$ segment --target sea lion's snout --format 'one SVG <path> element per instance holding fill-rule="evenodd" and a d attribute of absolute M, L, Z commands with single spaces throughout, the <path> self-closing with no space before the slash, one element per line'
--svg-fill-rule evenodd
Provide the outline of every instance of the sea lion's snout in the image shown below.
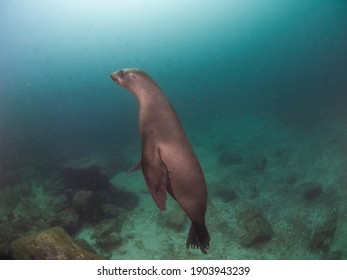
<path fill-rule="evenodd" d="M 111 79 L 115 82 L 118 83 L 119 83 L 118 71 L 116 72 L 114 72 L 110 74 Z"/>
<path fill-rule="evenodd" d="M 110 74 L 112 80 L 118 84 L 121 85 L 121 82 L 124 77 L 125 72 L 123 71 L 125 70 L 120 70 L 115 72 L 114 72 Z"/>

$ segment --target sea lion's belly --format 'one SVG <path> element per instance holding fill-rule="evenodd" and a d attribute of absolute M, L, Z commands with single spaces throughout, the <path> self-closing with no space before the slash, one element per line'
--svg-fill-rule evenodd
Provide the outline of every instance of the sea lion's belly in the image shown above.
<path fill-rule="evenodd" d="M 198 219 L 203 218 L 207 202 L 206 182 L 200 165 L 189 143 L 179 141 L 175 143 L 165 144 L 159 145 L 161 157 L 168 171 L 169 181 L 169 192 L 179 203 L 188 215 L 193 219 Z"/>

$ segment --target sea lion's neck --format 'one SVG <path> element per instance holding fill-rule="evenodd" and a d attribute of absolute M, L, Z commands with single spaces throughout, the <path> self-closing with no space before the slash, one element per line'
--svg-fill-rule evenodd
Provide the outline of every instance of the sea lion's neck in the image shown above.
<path fill-rule="evenodd" d="M 136 90 L 133 91 L 133 93 L 136 97 L 138 101 L 140 109 L 141 112 L 141 110 L 154 113 L 160 110 L 160 108 L 167 107 L 171 107 L 171 106 L 159 87 L 154 86 L 150 87 L 144 87 L 140 89 Z"/>
<path fill-rule="evenodd" d="M 165 129 L 161 126 L 168 128 L 174 119 L 176 123 L 180 123 L 174 109 L 159 88 L 155 89 L 148 90 L 145 88 L 140 90 L 142 91 L 133 92 L 137 99 L 139 103 L 139 123 L 141 135 L 143 135 L 145 129 L 152 129 L 154 125 L 157 129 Z"/>

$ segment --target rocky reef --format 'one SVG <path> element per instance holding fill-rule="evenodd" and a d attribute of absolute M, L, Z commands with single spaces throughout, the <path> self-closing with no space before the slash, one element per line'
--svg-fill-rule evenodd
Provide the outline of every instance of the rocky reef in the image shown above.
<path fill-rule="evenodd" d="M 86 224 L 94 229 L 94 249 L 106 252 L 117 247 L 123 242 L 120 236 L 121 227 L 127 216 L 127 212 L 132 210 L 138 203 L 139 199 L 136 194 L 111 184 L 109 172 L 105 172 L 105 165 L 96 166 L 94 160 L 83 160 L 65 164 L 56 170 L 54 174 L 47 177 L 41 176 L 36 178 L 32 176 L 30 180 L 12 186 L 10 185 L 0 188 L 0 239 L 0 259 L 94 259 L 101 258 L 94 254 L 80 248 L 73 239 Z M 80 240 L 79 244 L 86 244 L 86 241 Z M 105 254 L 101 255 L 105 258 Z"/>
<path fill-rule="evenodd" d="M 53 227 L 21 238 L 13 241 L 11 245 L 13 257 L 20 260 L 83 260 L 90 259 L 88 260 L 102 259 L 94 254 L 79 247 L 69 235 L 60 227 Z"/>

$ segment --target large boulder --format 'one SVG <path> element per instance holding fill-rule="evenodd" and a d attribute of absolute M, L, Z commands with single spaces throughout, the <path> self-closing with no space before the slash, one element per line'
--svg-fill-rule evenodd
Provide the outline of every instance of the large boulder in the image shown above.
<path fill-rule="evenodd" d="M 12 251 L 15 259 L 36 260 L 76 260 L 89 259 L 93 260 L 98 259 L 102 259 L 98 256 L 80 248 L 68 234 L 60 227 L 53 227 L 25 237 L 15 240 L 11 244 Z"/>
<path fill-rule="evenodd" d="M 89 191 L 79 191 L 74 194 L 72 203 L 73 207 L 79 214 L 83 220 L 88 221 L 98 221 L 103 218 L 103 211 L 100 204 L 98 196 L 91 191 L 87 190 Z"/>
<path fill-rule="evenodd" d="M 236 216 L 241 229 L 243 233 L 241 237 L 240 244 L 245 247 L 249 247 L 271 240 L 273 234 L 273 230 L 271 225 L 268 221 L 263 215 L 260 210 L 258 210 L 255 206 L 251 205 L 247 205 L 242 207 L 238 211 Z"/>
<path fill-rule="evenodd" d="M 123 209 L 130 210 L 134 208 L 138 203 L 139 200 L 136 194 L 126 190 L 121 189 L 111 184 L 108 176 L 103 170 L 103 169 L 97 166 L 92 166 L 84 168 L 66 167 L 63 170 L 65 183 L 67 187 L 72 189 L 74 193 L 79 194 L 73 198 L 75 206 L 80 210 L 84 207 L 90 208 L 93 203 L 93 214 L 97 215 L 96 219 L 99 220 L 102 218 L 100 214 L 100 205 L 96 205 L 99 203 L 112 203 Z"/>

